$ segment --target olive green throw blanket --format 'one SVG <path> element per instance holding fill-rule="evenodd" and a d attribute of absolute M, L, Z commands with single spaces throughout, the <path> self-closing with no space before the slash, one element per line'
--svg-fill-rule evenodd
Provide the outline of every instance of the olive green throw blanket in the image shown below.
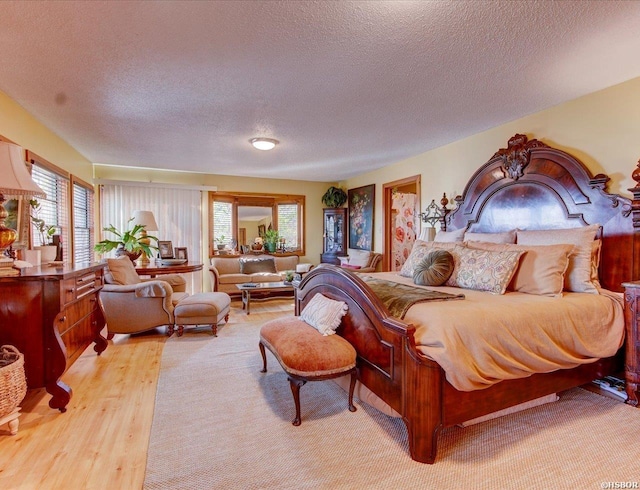
<path fill-rule="evenodd" d="M 402 319 L 410 307 L 416 303 L 428 301 L 442 301 L 464 299 L 464 294 L 453 294 L 437 291 L 424 289 L 384 280 L 378 279 L 371 276 L 360 275 L 361 279 L 368 285 L 384 304 L 392 316 Z"/>

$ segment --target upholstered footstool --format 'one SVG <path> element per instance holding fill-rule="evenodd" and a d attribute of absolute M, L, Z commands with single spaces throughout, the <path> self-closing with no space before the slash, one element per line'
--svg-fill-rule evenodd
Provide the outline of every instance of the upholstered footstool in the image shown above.
<path fill-rule="evenodd" d="M 211 325 L 213 335 L 217 337 L 217 325 L 223 320 L 227 323 L 230 310 L 230 295 L 220 292 L 205 292 L 191 295 L 179 301 L 175 307 L 174 312 L 174 323 L 178 330 L 178 336 L 182 336 L 185 325 Z M 168 332 L 170 336 L 174 330 L 174 325 L 169 325 Z"/>
<path fill-rule="evenodd" d="M 294 400 L 296 413 L 293 425 L 298 427 L 301 423 L 299 390 L 308 381 L 315 381 L 336 378 L 347 374 L 351 374 L 348 403 L 348 407 L 351 412 L 357 411 L 353 401 L 353 394 L 356 380 L 356 351 L 350 343 L 338 335 L 323 336 L 320 332 L 295 316 L 291 316 L 269 321 L 261 327 L 259 347 L 263 360 L 263 368 L 261 372 L 267 372 L 267 363 L 265 351 L 265 347 L 271 351 L 287 374 Z"/>

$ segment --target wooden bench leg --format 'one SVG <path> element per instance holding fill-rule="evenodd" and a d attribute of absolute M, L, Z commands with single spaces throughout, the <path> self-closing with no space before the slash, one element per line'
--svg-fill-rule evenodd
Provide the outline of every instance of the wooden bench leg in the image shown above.
<path fill-rule="evenodd" d="M 267 361 L 266 357 L 265 348 L 262 342 L 259 342 L 259 346 L 260 352 L 262 356 L 263 362 L 263 369 L 260 371 L 263 373 L 267 372 Z"/>
<path fill-rule="evenodd" d="M 215 323 L 211 325 L 212 331 L 214 337 L 217 337 L 217 324 Z"/>
<path fill-rule="evenodd" d="M 292 423 L 294 426 L 298 426 L 301 424 L 300 405 L 300 399 L 299 395 L 300 387 L 306 384 L 306 380 L 295 378 L 289 377 L 290 385 L 294 400 L 295 405 L 296 415 Z"/>
<path fill-rule="evenodd" d="M 348 405 L 349 411 L 354 412 L 358 409 L 353 405 L 353 395 L 357 377 L 357 373 L 355 367 L 351 372 L 350 385 L 349 390 Z"/>

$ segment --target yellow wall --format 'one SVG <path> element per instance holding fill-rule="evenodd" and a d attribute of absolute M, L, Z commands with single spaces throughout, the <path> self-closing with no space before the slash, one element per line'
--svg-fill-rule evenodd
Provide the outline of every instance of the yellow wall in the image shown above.
<path fill-rule="evenodd" d="M 41 157 L 87 182 L 92 182 L 92 175 L 93 171 L 91 162 L 40 122 L 6 94 L 0 91 L 0 134 L 12 141 L 20 145 L 26 150 L 32 151 Z"/>
<path fill-rule="evenodd" d="M 377 170 L 344 181 L 339 184 L 346 189 L 372 184 L 376 184 L 376 195 L 374 245 L 375 251 L 382 251 L 382 185 L 413 175 L 421 174 L 421 204 L 423 210 L 434 198 L 438 203 L 444 191 L 449 198 L 461 194 L 467 181 L 478 168 L 492 157 L 498 149 L 506 147 L 508 139 L 516 133 L 526 134 L 530 139 L 535 138 L 549 145 L 564 150 L 580 159 L 593 174 L 606 173 L 611 179 L 607 190 L 631 197 L 628 188 L 634 187 L 635 183 L 630 177 L 640 157 L 640 77 L 632 80 L 508 123 Z"/>

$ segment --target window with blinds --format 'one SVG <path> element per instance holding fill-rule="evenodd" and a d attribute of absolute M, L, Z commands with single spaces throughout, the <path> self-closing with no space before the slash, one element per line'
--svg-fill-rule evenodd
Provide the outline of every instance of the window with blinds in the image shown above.
<path fill-rule="evenodd" d="M 93 246 L 94 248 L 94 192 L 92 187 L 86 186 L 79 182 L 74 180 L 73 185 L 73 257 L 74 263 L 92 262 L 94 259 Z"/>
<path fill-rule="evenodd" d="M 46 230 L 50 227 L 55 227 L 55 234 L 59 236 L 63 252 L 62 260 L 66 262 L 70 260 L 69 251 L 70 238 L 69 219 L 69 178 L 59 174 L 42 165 L 36 160 L 32 160 L 32 178 L 42 189 L 46 193 L 46 197 L 37 199 L 38 207 L 31 212 L 44 221 L 44 225 L 38 226 L 32 222 L 32 246 L 54 244 Z"/>
<path fill-rule="evenodd" d="M 277 214 L 278 232 L 281 238 L 285 238 L 285 246 L 289 248 L 300 249 L 299 232 L 299 206 L 296 202 L 292 204 L 277 204 Z"/>
<path fill-rule="evenodd" d="M 233 205 L 231 202 L 217 201 L 213 201 L 213 236 L 216 244 L 221 244 L 228 245 L 233 238 Z"/>

